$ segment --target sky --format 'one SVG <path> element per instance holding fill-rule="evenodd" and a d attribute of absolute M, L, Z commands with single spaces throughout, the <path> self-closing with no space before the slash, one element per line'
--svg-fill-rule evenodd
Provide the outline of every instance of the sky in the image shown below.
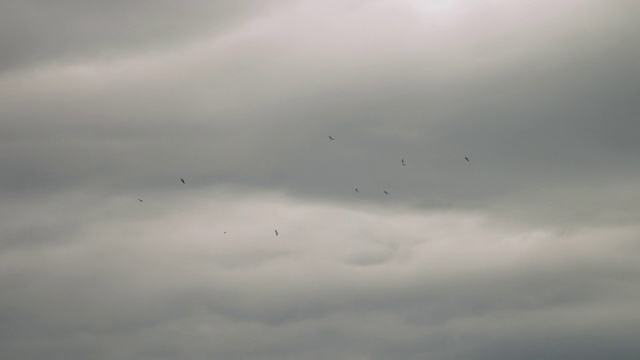
<path fill-rule="evenodd" d="M 637 359 L 640 352 L 640 48 L 640 3 L 634 0 L 240 0 L 128 1 L 25 0 L 0 2 L 0 359 L 97 359 L 386 360 Z"/>

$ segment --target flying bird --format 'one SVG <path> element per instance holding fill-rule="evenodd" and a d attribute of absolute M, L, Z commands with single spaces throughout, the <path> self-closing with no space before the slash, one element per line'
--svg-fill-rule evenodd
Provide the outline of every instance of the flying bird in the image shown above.
<path fill-rule="evenodd" d="M 358 193 L 359 192 L 358 188 L 355 188 L 355 192 Z"/>
<path fill-rule="evenodd" d="M 138 199 L 139 202 L 143 202 L 143 200 L 142 199 Z"/>
<path fill-rule="evenodd" d="M 329 136 L 330 140 L 336 140 L 331 136 Z"/>
<path fill-rule="evenodd" d="M 465 157 L 465 159 L 467 162 L 471 162 L 470 161 L 468 157 Z"/>
<path fill-rule="evenodd" d="M 276 236 L 279 236 L 278 232 L 276 229 L 275 232 Z"/>
<path fill-rule="evenodd" d="M 389 193 L 387 191 L 383 191 L 383 193 L 388 195 Z"/>
<path fill-rule="evenodd" d="M 401 162 L 403 166 L 406 166 L 404 159 L 402 159 Z"/>
<path fill-rule="evenodd" d="M 181 182 L 184 184 L 185 184 L 185 180 L 182 178 L 180 178 Z"/>

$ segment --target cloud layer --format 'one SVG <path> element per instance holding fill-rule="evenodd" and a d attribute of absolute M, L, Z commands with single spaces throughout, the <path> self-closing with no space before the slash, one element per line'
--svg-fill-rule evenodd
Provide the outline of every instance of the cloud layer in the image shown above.
<path fill-rule="evenodd" d="M 549 1 L 338 1 L 194 2 L 117 2 L 31 1 L 0 5 L 0 117 L 0 357 L 43 359 L 390 359 L 635 359 L 640 328 L 638 283 L 640 192 L 638 159 L 640 55 L 637 42 L 640 7 L 631 1 L 572 0 L 560 3 Z"/>

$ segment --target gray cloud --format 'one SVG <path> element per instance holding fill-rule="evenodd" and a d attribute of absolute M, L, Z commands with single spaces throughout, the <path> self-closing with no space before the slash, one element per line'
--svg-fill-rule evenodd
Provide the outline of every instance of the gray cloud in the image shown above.
<path fill-rule="evenodd" d="M 222 31 L 238 20 L 259 12 L 269 2 L 243 1 L 206 1 L 194 0 L 178 4 L 170 1 L 153 2 L 141 1 L 88 1 L 56 0 L 47 2 L 37 1 L 6 2 L 2 3 L 2 31 L 3 35 L 0 46 L 3 50 L 0 60 L 0 71 L 23 67 L 27 65 L 40 65 L 49 61 L 62 62 L 78 59 L 101 60 L 113 59 L 132 52 L 166 46 L 201 36 L 203 32 L 209 33 Z"/>
<path fill-rule="evenodd" d="M 204 205 L 204 200 L 181 216 L 169 212 L 158 219 L 106 220 L 101 214 L 85 220 L 71 242 L 53 247 L 4 251 L 2 284 L 7 295 L 2 298 L 4 348 L 9 356 L 81 356 L 89 352 L 100 358 L 169 358 L 177 354 L 194 358 L 237 356 L 244 358 L 319 358 L 327 354 L 382 359 L 394 354 L 402 359 L 509 356 L 554 358 L 609 355 L 627 360 L 638 349 L 633 335 L 638 329 L 638 319 L 634 315 L 638 297 L 638 266 L 621 258 L 622 253 L 631 260 L 639 254 L 635 244 L 637 228 L 568 233 L 532 233 L 530 229 L 509 229 L 490 222 L 450 216 L 427 217 L 417 226 L 413 212 L 390 219 L 385 214 L 371 215 L 352 209 L 299 205 L 267 198 L 259 203 Z M 305 229 L 282 229 L 281 234 L 293 240 L 261 235 L 261 223 L 239 235 L 265 207 L 273 207 L 281 216 L 317 217 L 316 222 L 328 225 L 315 238 L 305 236 Z M 399 254 L 394 260 L 363 268 L 339 262 L 348 253 L 362 253 L 375 244 L 411 244 L 411 236 L 419 236 L 432 227 L 442 227 L 442 233 L 415 243 L 406 257 Z M 325 237 L 338 229 L 360 229 L 368 222 L 372 237 L 339 248 L 332 245 L 341 240 Z M 230 259 L 234 257 L 255 263 L 256 267 L 217 267 L 215 259 Z M 401 239 L 387 238 L 385 232 L 414 225 L 416 234 Z M 258 249 L 274 249 L 289 247 L 289 255 L 275 257 Z M 216 230 L 221 222 L 234 227 L 225 238 Z M 43 338 L 48 341 L 34 350 L 33 341 Z M 236 210 L 245 213 L 244 221 L 235 217 Z M 195 203 L 186 199 L 182 207 Z"/>
<path fill-rule="evenodd" d="M 35 110 L 27 111 L 13 99 L 7 101 L 7 112 L 19 122 L 8 127 L 14 138 L 32 138 L 31 144 L 9 144 L 5 162 L 10 168 L 3 189 L 39 186 L 28 181 L 42 181 L 43 186 L 90 181 L 85 175 L 112 179 L 114 174 L 133 174 L 144 164 L 139 187 L 174 176 L 177 168 L 201 182 L 230 182 L 252 186 L 279 187 L 296 193 L 322 196 L 341 195 L 357 186 L 367 190 L 362 197 L 389 189 L 397 198 L 430 207 L 481 207 L 500 198 L 515 206 L 512 196 L 531 194 L 544 198 L 548 189 L 578 186 L 590 188 L 634 180 L 638 173 L 631 164 L 639 151 L 631 135 L 636 132 L 636 51 L 628 46 L 636 32 L 620 19 L 628 16 L 607 8 L 605 20 L 597 20 L 598 29 L 584 28 L 583 22 L 594 20 L 588 13 L 579 17 L 573 28 L 556 30 L 559 40 L 552 38 L 549 29 L 526 29 L 504 39 L 490 33 L 476 36 L 479 44 L 456 50 L 460 56 L 398 48 L 399 55 L 384 53 L 384 40 L 368 44 L 385 59 L 361 63 L 364 53 L 350 52 L 340 64 L 330 57 L 311 59 L 319 50 L 300 44 L 285 26 L 275 28 L 268 22 L 255 30 L 247 30 L 235 44 L 212 45 L 212 51 L 191 49 L 179 58 L 145 57 L 122 65 L 124 70 L 106 77 L 110 85 L 87 92 L 86 87 L 103 78 L 108 62 L 85 74 L 79 70 L 60 71 L 48 78 L 34 78 L 34 86 L 22 85 Z M 336 51 L 314 27 L 304 30 L 330 54 Z M 345 41 L 360 41 L 361 33 L 346 35 Z M 69 97 L 53 97 L 50 91 L 69 92 Z M 405 169 L 395 165 L 404 157 L 410 165 Z M 128 80 L 129 74 L 149 81 L 139 83 Z M 156 74 L 173 70 L 170 81 Z M 536 199 L 516 200 L 530 208 Z M 565 24 L 563 19 L 551 22 L 550 29 Z M 471 156 L 472 164 L 460 163 L 464 156 Z M 331 143 L 325 140 L 330 133 L 339 140 Z M 60 89 L 58 80 L 73 83 Z M 66 140 L 84 138 L 82 145 Z M 311 71 L 320 66 L 328 68 L 326 72 Z M 412 64 L 404 58 L 411 50 Z M 426 38 L 438 46 L 439 38 Z M 545 41 L 530 43 L 541 35 Z M 577 200 L 559 198 L 563 203 Z"/>
<path fill-rule="evenodd" d="M 96 359 L 325 359 L 513 359 L 632 359 L 638 352 L 638 217 L 640 210 L 638 123 L 638 5 L 629 1 L 523 2 L 511 5 L 489 0 L 472 4 L 461 1 L 407 2 L 271 2 L 257 6 L 252 2 L 171 4 L 72 2 L 3 4 L 0 51 L 0 290 L 0 358 Z"/>

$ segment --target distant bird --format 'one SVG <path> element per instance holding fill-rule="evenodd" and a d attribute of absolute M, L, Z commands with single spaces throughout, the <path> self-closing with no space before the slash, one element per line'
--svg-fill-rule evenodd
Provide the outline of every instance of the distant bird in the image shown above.
<path fill-rule="evenodd" d="M 276 229 L 275 232 L 276 236 L 279 236 L 278 232 Z"/>
<path fill-rule="evenodd" d="M 329 136 L 330 140 L 336 140 L 331 136 Z"/>
<path fill-rule="evenodd" d="M 225 234 L 228 232 L 224 231 L 224 235 Z"/>
<path fill-rule="evenodd" d="M 471 162 L 470 161 L 468 157 L 465 157 L 465 159 L 467 162 Z"/>
<path fill-rule="evenodd" d="M 387 191 L 383 191 L 383 193 L 388 195 L 389 193 Z"/>
<path fill-rule="evenodd" d="M 180 178 L 181 182 L 184 184 L 185 184 L 185 180 L 182 178 Z"/>
<path fill-rule="evenodd" d="M 403 166 L 406 166 L 404 159 L 402 159 L 401 162 Z"/>
<path fill-rule="evenodd" d="M 139 202 L 143 202 L 143 200 L 142 199 L 138 199 Z"/>
<path fill-rule="evenodd" d="M 358 188 L 355 188 L 355 192 L 358 193 L 359 192 Z"/>

